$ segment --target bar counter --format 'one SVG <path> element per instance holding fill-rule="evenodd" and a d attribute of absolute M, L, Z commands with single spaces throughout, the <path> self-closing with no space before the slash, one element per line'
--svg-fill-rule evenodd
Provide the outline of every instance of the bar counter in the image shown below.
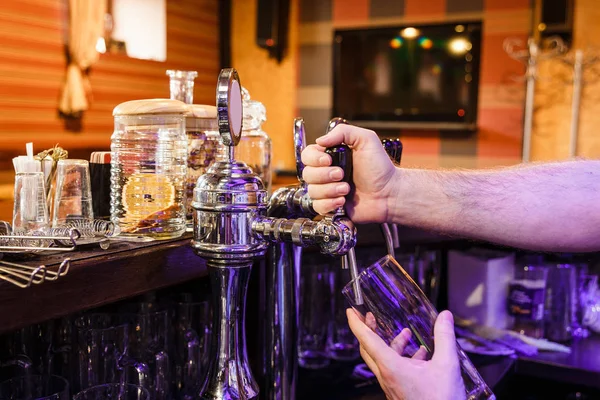
<path fill-rule="evenodd" d="M 29 325 L 111 303 L 157 289 L 164 288 L 208 275 L 205 262 L 194 254 L 190 245 L 191 233 L 174 240 L 167 240 L 142 243 L 118 242 L 111 242 L 109 249 L 102 250 L 97 243 L 79 247 L 74 251 L 45 256 L 33 256 L 23 259 L 8 255 L 4 256 L 3 260 L 34 266 L 43 265 L 50 269 L 56 270 L 65 257 L 70 259 L 70 269 L 66 275 L 54 281 L 48 281 L 26 288 L 20 288 L 0 279 L 0 334 Z"/>
<path fill-rule="evenodd" d="M 503 393 L 500 398 L 513 398 L 513 388 L 515 380 L 520 379 L 526 382 L 539 379 L 544 383 L 560 384 L 580 388 L 584 388 L 597 396 L 600 392 L 600 336 L 592 336 L 588 338 L 575 341 L 571 344 L 572 354 L 541 352 L 535 357 L 489 357 L 474 355 L 468 355 L 471 359 L 483 378 L 497 395 Z M 335 399 L 360 400 L 385 400 L 385 396 L 375 379 L 369 380 L 356 380 L 351 377 L 354 364 L 348 363 L 335 363 L 325 369 L 313 371 L 307 370 L 300 370 L 299 398 L 316 400 Z M 557 397 L 547 397 L 559 399 L 558 394 Z M 594 399 L 600 397 L 588 397 Z"/>
<path fill-rule="evenodd" d="M 23 289 L 17 287 L 4 281 L 0 281 L 0 334 L 36 323 L 108 304 L 153 290 L 171 286 L 207 276 L 206 263 L 194 254 L 190 245 L 191 233 L 177 239 L 144 243 L 113 242 L 108 249 L 102 250 L 97 244 L 85 246 L 72 252 L 18 259 L 5 255 L 4 259 L 34 266 L 42 264 L 55 269 L 65 257 L 71 258 L 69 273 L 55 281 L 49 281 Z M 509 377 L 515 374 L 528 377 L 549 379 L 568 384 L 581 385 L 600 390 L 600 336 L 593 334 L 590 338 L 573 341 L 571 354 L 540 352 L 536 357 L 471 357 L 488 384 L 494 389 Z M 354 364 L 340 363 L 324 370 L 314 371 L 300 370 L 299 398 L 324 399 L 338 398 L 362 400 L 385 399 L 375 380 L 367 381 L 356 381 L 349 378 Z M 438 245 L 440 240 L 454 241 L 456 239 L 435 237 L 428 234 L 412 232 L 411 236 L 414 240 L 404 240 L 405 247 L 409 247 L 413 243 L 428 243 Z M 380 238 L 367 231 L 371 228 L 364 228 L 363 246 L 381 245 Z M 310 381 L 311 385 L 303 385 L 302 381 Z"/>

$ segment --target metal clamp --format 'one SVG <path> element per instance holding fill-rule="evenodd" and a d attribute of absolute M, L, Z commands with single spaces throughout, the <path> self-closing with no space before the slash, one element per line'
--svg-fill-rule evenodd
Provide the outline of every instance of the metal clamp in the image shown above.
<path fill-rule="evenodd" d="M 0 279 L 10 283 L 21 288 L 27 288 L 35 284 L 40 284 L 46 281 L 54 281 L 68 273 L 70 266 L 70 259 L 66 257 L 59 265 L 56 271 L 48 268 L 45 265 L 33 266 L 0 260 Z"/>

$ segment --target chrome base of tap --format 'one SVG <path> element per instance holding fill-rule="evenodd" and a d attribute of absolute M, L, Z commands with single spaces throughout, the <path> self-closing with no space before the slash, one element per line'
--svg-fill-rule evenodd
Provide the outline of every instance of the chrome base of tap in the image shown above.
<path fill-rule="evenodd" d="M 297 346 L 298 308 L 299 290 L 298 286 L 301 261 L 302 248 L 289 243 L 276 243 L 271 246 L 267 253 L 266 273 L 264 285 L 264 290 L 266 311 L 264 321 L 264 347 L 261 383 L 261 399 L 268 400 L 295 400 L 298 367 Z"/>
<path fill-rule="evenodd" d="M 213 253 L 212 250 L 208 250 L 196 247 L 194 250 L 195 254 L 207 260 L 207 265 L 216 268 L 237 268 L 244 267 L 255 259 L 263 257 L 267 249 L 267 245 L 253 249 L 253 251 L 239 252 L 233 252 L 235 251 L 227 252 L 226 248 L 222 249 L 220 253 Z"/>
<path fill-rule="evenodd" d="M 246 349 L 245 324 L 245 300 L 251 269 L 252 262 L 241 263 L 229 268 L 225 267 L 211 259 L 208 263 L 209 275 L 212 288 L 213 314 L 213 327 L 210 352 L 210 364 L 205 382 L 199 394 L 199 399 L 210 400 L 249 400 L 258 398 L 259 387 L 252 375 Z"/>

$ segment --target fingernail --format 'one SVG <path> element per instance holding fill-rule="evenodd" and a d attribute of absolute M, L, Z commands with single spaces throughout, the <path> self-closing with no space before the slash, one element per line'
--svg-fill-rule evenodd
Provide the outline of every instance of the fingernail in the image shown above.
<path fill-rule="evenodd" d="M 340 195 L 346 195 L 348 192 L 348 185 L 344 184 L 341 184 L 336 186 L 336 193 Z"/>
<path fill-rule="evenodd" d="M 340 207 L 344 205 L 345 201 L 343 197 L 341 198 L 337 198 L 339 199 L 334 200 L 334 207 Z"/>
<path fill-rule="evenodd" d="M 335 180 L 339 180 L 343 178 L 343 171 L 340 169 L 337 168 L 332 171 L 331 171 L 329 175 L 330 179 Z"/>
<path fill-rule="evenodd" d="M 441 318 L 444 323 L 450 326 L 452 326 L 454 325 L 453 316 L 451 312 L 447 311 L 443 311 L 440 315 Z"/>
<path fill-rule="evenodd" d="M 320 167 L 321 166 L 326 166 L 330 165 L 330 157 L 326 155 L 322 156 L 318 159 Z"/>

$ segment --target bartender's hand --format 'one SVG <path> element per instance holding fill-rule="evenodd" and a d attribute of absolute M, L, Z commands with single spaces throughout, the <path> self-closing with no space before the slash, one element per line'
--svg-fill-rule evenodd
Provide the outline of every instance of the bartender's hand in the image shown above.
<path fill-rule="evenodd" d="M 466 395 L 458 358 L 452 313 L 445 311 L 439 314 L 434 327 L 434 338 L 435 350 L 431 360 L 425 362 L 426 350 L 422 347 L 410 358 L 401 356 L 410 339 L 410 330 L 404 329 L 392 343 L 390 348 L 370 327 L 375 321 L 369 321 L 369 315 L 365 324 L 360 316 L 352 309 L 348 309 L 347 314 L 350 326 L 360 343 L 362 357 L 371 370 L 376 376 L 388 400 L 464 400 Z"/>
<path fill-rule="evenodd" d="M 353 152 L 353 182 L 355 189 L 346 209 L 351 219 L 357 223 L 380 222 L 386 222 L 390 203 L 393 202 L 397 169 L 393 164 L 383 147 L 380 139 L 375 132 L 350 125 L 340 124 L 326 135 L 315 140 L 317 144 L 308 146 L 302 153 L 302 160 L 305 165 L 303 177 L 308 186 L 308 194 L 313 200 L 313 207 L 319 214 L 324 214 L 345 204 L 345 197 L 350 191 L 350 187 L 347 183 L 341 182 L 343 175 L 342 169 L 338 167 L 331 167 L 331 157 L 324 152 L 326 147 L 331 147 L 344 143 L 351 147 Z"/>

